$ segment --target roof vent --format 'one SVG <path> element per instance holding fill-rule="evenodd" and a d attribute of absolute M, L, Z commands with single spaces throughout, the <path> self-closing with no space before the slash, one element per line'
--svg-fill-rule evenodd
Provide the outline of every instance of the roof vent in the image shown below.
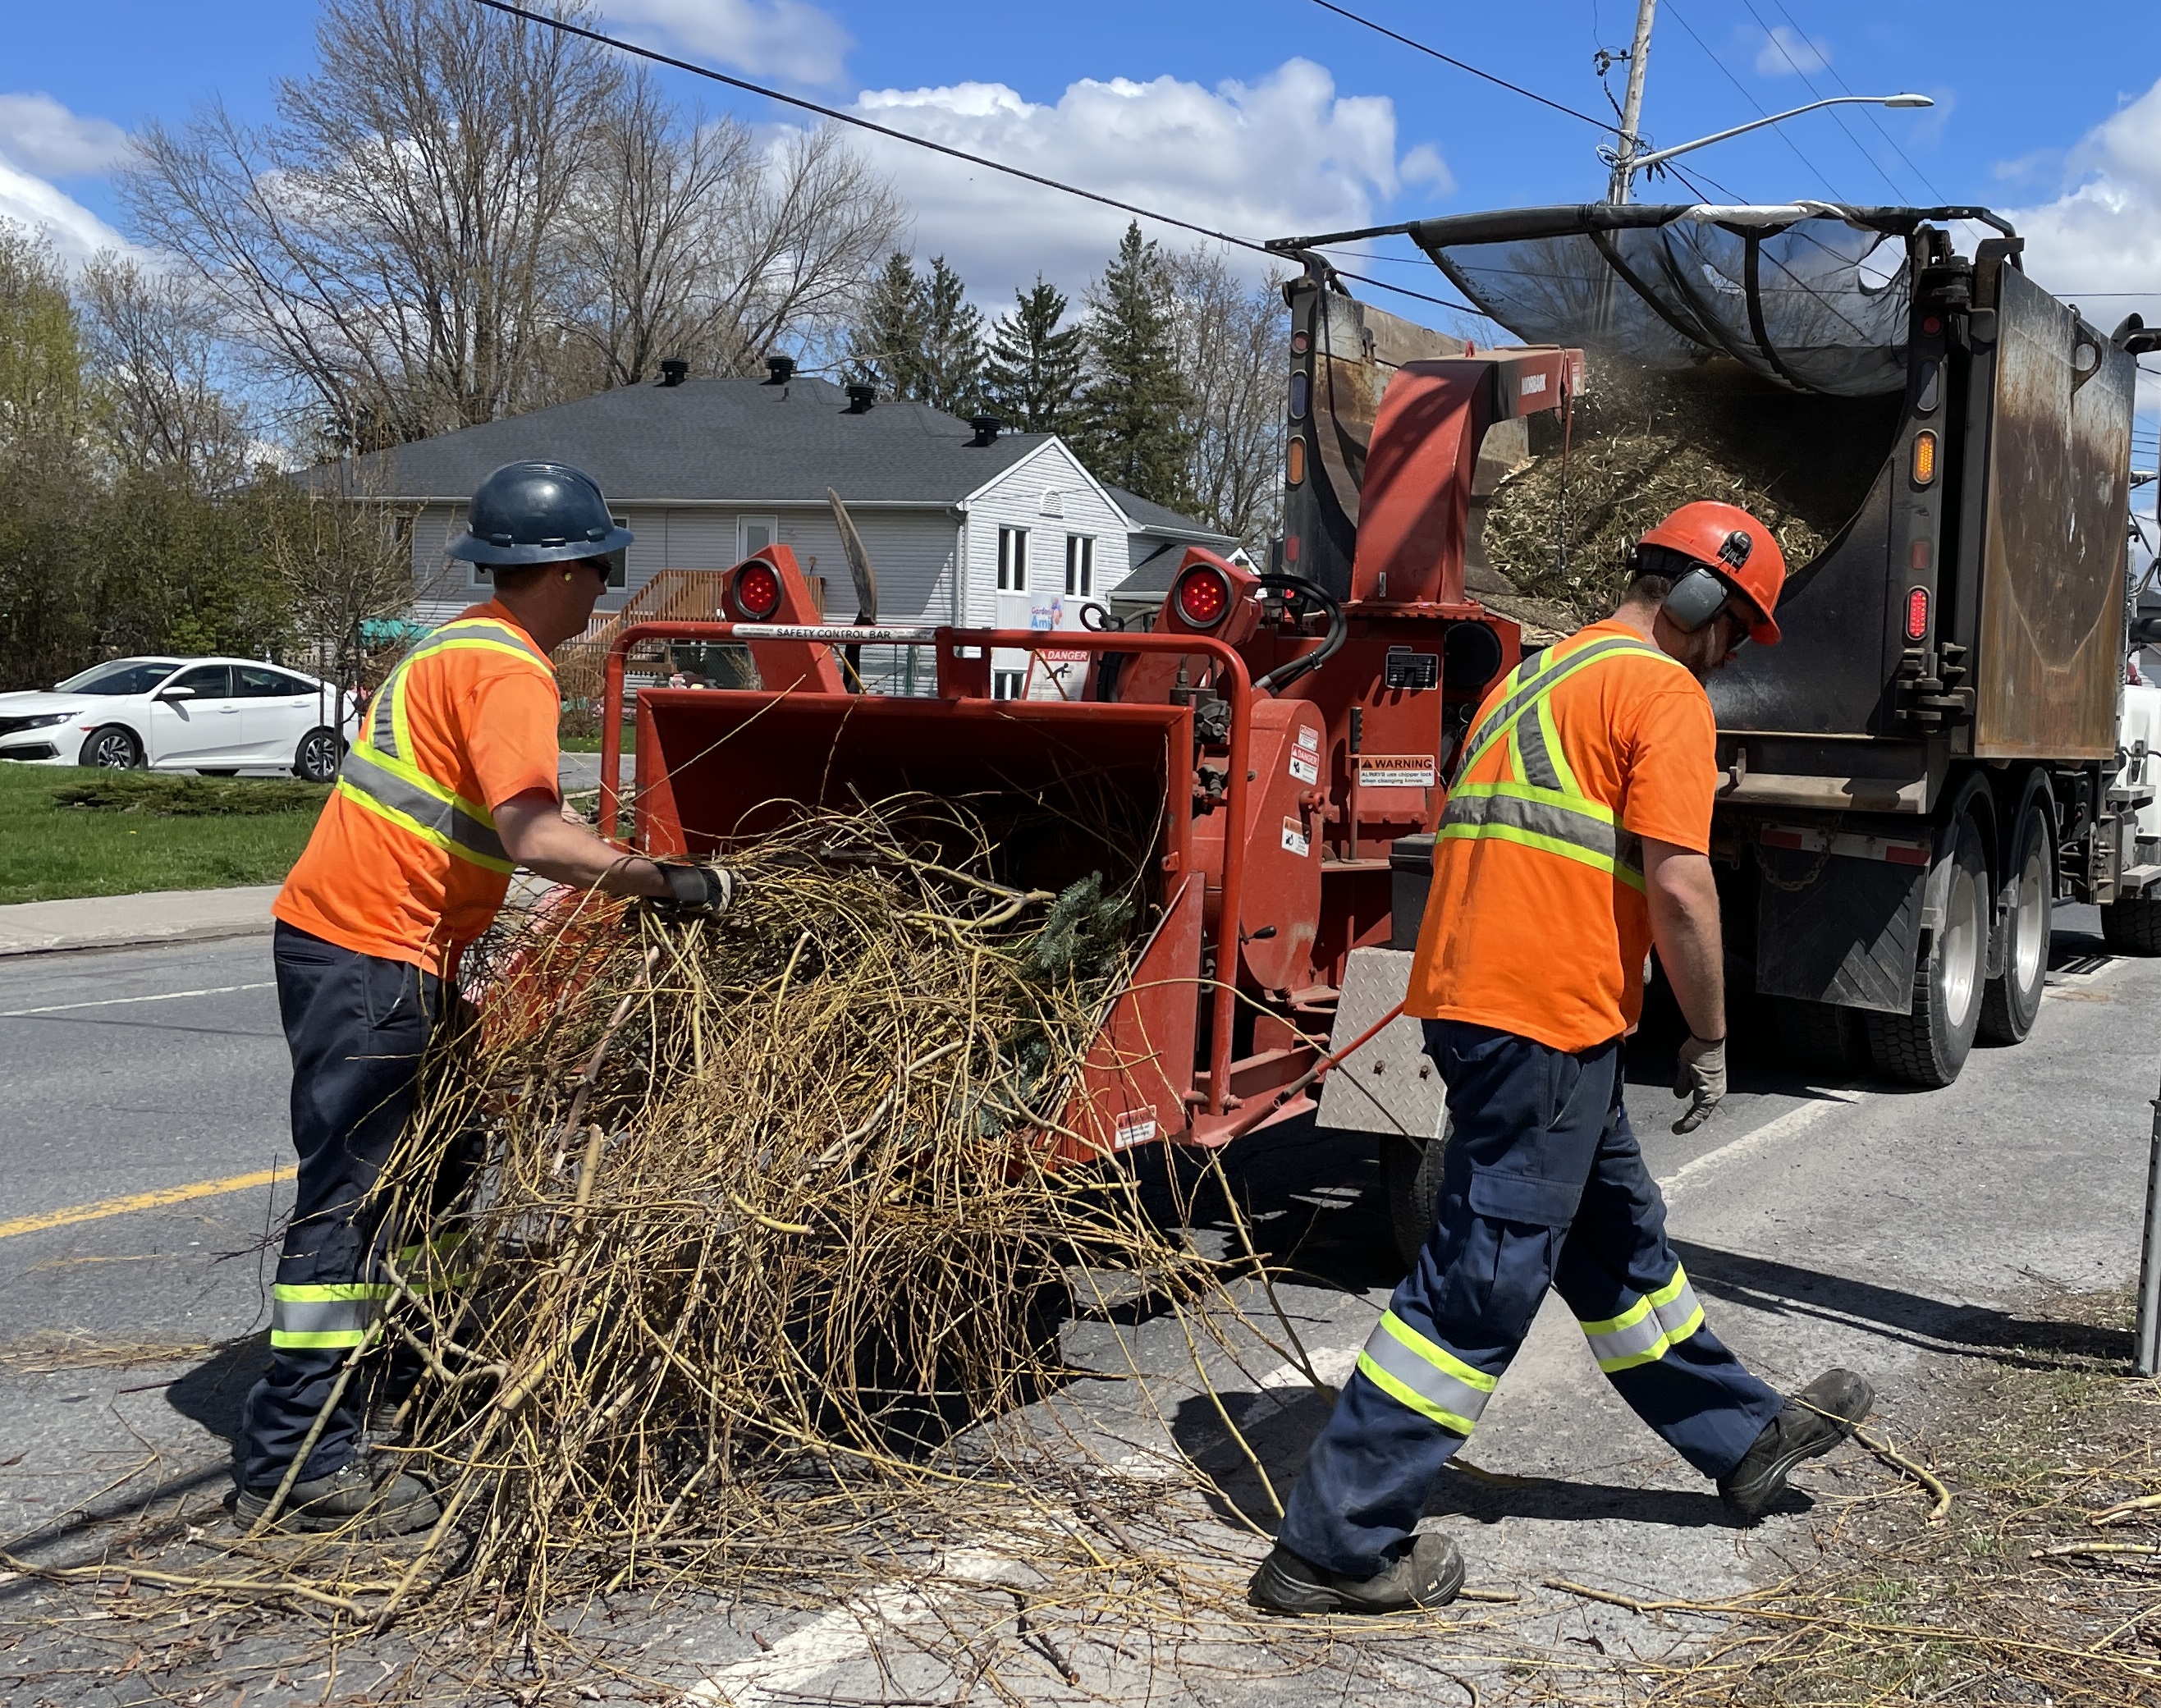
<path fill-rule="evenodd" d="M 848 403 L 846 413 L 861 414 L 868 413 L 875 403 L 876 388 L 868 384 L 850 384 L 845 388 Z"/>
<path fill-rule="evenodd" d="M 673 388 L 682 384 L 688 375 L 689 365 L 686 361 L 677 359 L 666 359 L 659 364 L 662 377 L 659 383 L 662 388 Z"/>
<path fill-rule="evenodd" d="M 785 356 L 773 356 L 767 358 L 765 362 L 768 376 L 766 385 L 787 386 L 792 379 L 795 367 L 794 359 Z"/>
<path fill-rule="evenodd" d="M 970 423 L 975 435 L 969 442 L 970 447 L 986 447 L 994 443 L 1004 424 L 1002 418 L 993 414 L 979 414 L 970 417 Z"/>

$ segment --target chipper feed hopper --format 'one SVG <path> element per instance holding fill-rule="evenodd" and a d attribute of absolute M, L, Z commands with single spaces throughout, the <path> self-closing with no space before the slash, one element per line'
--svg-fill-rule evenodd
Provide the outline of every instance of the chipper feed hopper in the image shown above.
<path fill-rule="evenodd" d="M 1158 611 L 1122 627 L 1098 607 L 1082 633 L 825 624 L 793 553 L 774 545 L 727 572 L 725 622 L 632 624 L 615 637 L 604 700 L 602 830 L 613 834 L 625 659 L 640 642 L 731 640 L 747 644 L 761 686 L 747 690 L 642 689 L 636 699 L 635 838 L 646 850 L 716 857 L 801 811 L 920 791 L 974 803 L 999 830 L 999 857 L 1010 882 L 1054 891 L 1094 872 L 1137 873 L 1146 935 L 1125 986 L 1109 1003 L 1057 1142 L 1073 1157 L 1162 1139 L 1211 1145 L 1299 1109 L 1327 1055 L 1343 971 L 1352 950 L 1392 941 L 1391 842 L 1437 826 L 1452 752 L 1485 689 L 1518 659 L 1518 627 L 1466 595 L 1465 549 L 1477 454 L 1488 428 L 1562 404 L 1580 372 L 1575 351 L 1539 346 L 1403 362 L 1380 394 L 1363 476 L 1355 561 L 1323 579 L 1253 572 L 1202 549 L 1189 549 Z M 1078 698 L 994 698 L 993 652 L 1085 652 L 1089 663 Z M 933 692 L 902 696 L 863 692 L 850 661 L 865 646 L 923 648 Z"/>

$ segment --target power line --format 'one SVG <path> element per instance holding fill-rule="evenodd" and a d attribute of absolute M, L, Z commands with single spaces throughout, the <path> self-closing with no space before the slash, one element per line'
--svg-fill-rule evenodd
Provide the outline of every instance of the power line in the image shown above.
<path fill-rule="evenodd" d="M 1764 33 L 1767 40 L 1774 46 L 1812 96 L 1820 101 L 1825 97 L 1790 49 L 1767 23 L 1752 0 L 1742 0 L 1743 4 Z M 1841 131 L 1897 199 L 1904 194 L 1872 154 L 1864 148 L 1841 113 L 1833 109 L 1832 117 Z M 1798 25 L 1792 26 L 1804 44 L 1813 47 Z M 1828 69 L 1829 61 L 1819 54 L 1821 68 Z"/>
<path fill-rule="evenodd" d="M 1697 46 L 1760 116 L 1768 117 L 1767 111 L 1698 34 L 1671 0 L 1667 0 L 1666 10 L 1679 22 Z M 1826 174 L 1807 157 L 1783 128 L 1774 127 L 1775 133 L 1829 191 L 1833 200 L 1843 202 L 1846 200 L 1830 183 Z"/>
<path fill-rule="evenodd" d="M 1313 0 L 1320 8 L 1476 77 L 1524 97 L 1546 107 L 1617 135 L 1617 128 L 1609 122 L 1566 106 L 1403 34 L 1328 0 Z"/>
<path fill-rule="evenodd" d="M 1910 158 L 1883 125 L 1872 109 L 1864 109 L 1864 117 L 1922 183 L 1937 204 L 1942 205 L 1950 200 L 1934 185 L 1926 174 Z M 1826 60 L 1825 66 L 1843 92 L 1851 96 L 1855 92 L 1836 68 Z M 1806 36 L 1782 0 L 1772 0 L 1796 33 Z"/>
<path fill-rule="evenodd" d="M 1281 260 L 1281 254 L 1261 242 L 1230 234 L 870 121 L 857 115 L 743 79 L 504 0 L 474 0 L 476 3 L 518 19 L 586 39 L 644 60 L 819 115 L 823 117 L 1221 242 Z M 1359 275 L 1344 273 L 1377 288 L 1463 312 L 1481 314 L 1476 308 Z"/>

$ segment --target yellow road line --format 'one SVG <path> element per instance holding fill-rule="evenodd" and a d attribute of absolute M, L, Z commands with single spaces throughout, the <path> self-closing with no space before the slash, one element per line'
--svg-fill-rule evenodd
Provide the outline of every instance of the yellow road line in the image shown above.
<path fill-rule="evenodd" d="M 0 1221 L 0 1239 L 262 1186 L 292 1177 L 294 1170 L 288 1165 L 242 1174 L 138 1193 Z"/>

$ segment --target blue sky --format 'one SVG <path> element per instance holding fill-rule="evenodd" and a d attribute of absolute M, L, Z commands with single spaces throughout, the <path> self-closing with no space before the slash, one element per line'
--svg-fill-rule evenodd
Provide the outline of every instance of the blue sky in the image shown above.
<path fill-rule="evenodd" d="M 1305 0 L 1095 0 L 1086 6 L 943 0 L 936 6 L 844 0 L 607 0 L 607 24 L 626 36 L 1221 228 L 1263 236 L 1601 194 L 1596 130 L 1385 39 Z M 2012 211 L 2032 240 L 2028 268 L 2107 327 L 2132 308 L 2161 321 L 2161 51 L 2152 0 L 2080 0 L 2045 8 L 1982 0 L 1955 11 L 1841 0 L 1664 0 L 1649 65 L 1645 126 L 1656 143 L 1672 143 L 1832 92 L 1919 90 L 1938 101 L 1934 111 L 1818 114 L 1705 151 L 1690 162 L 1739 200 L 1978 200 Z M 86 0 L 34 8 L 15 0 L 0 77 L 0 210 L 47 221 L 64 248 L 96 242 L 98 221 L 118 222 L 105 177 L 133 128 L 219 97 L 246 119 L 269 116 L 275 79 L 309 69 L 315 7 L 304 0 L 234 0 L 176 8 L 165 0 Z M 950 254 L 986 302 L 1040 270 L 1071 286 L 1092 273 L 1123 217 L 876 141 L 866 146 L 916 209 L 916 251 Z M 1626 46 L 1634 11 L 1617 0 L 1453 8 L 1407 0 L 1346 0 L 1352 9 L 1586 113 L 1607 112 L 1591 55 Z M 770 102 L 674 76 L 679 93 L 763 126 L 795 121 Z M 1424 264 L 1398 258 L 1367 269 L 1403 284 L 1432 284 Z"/>

